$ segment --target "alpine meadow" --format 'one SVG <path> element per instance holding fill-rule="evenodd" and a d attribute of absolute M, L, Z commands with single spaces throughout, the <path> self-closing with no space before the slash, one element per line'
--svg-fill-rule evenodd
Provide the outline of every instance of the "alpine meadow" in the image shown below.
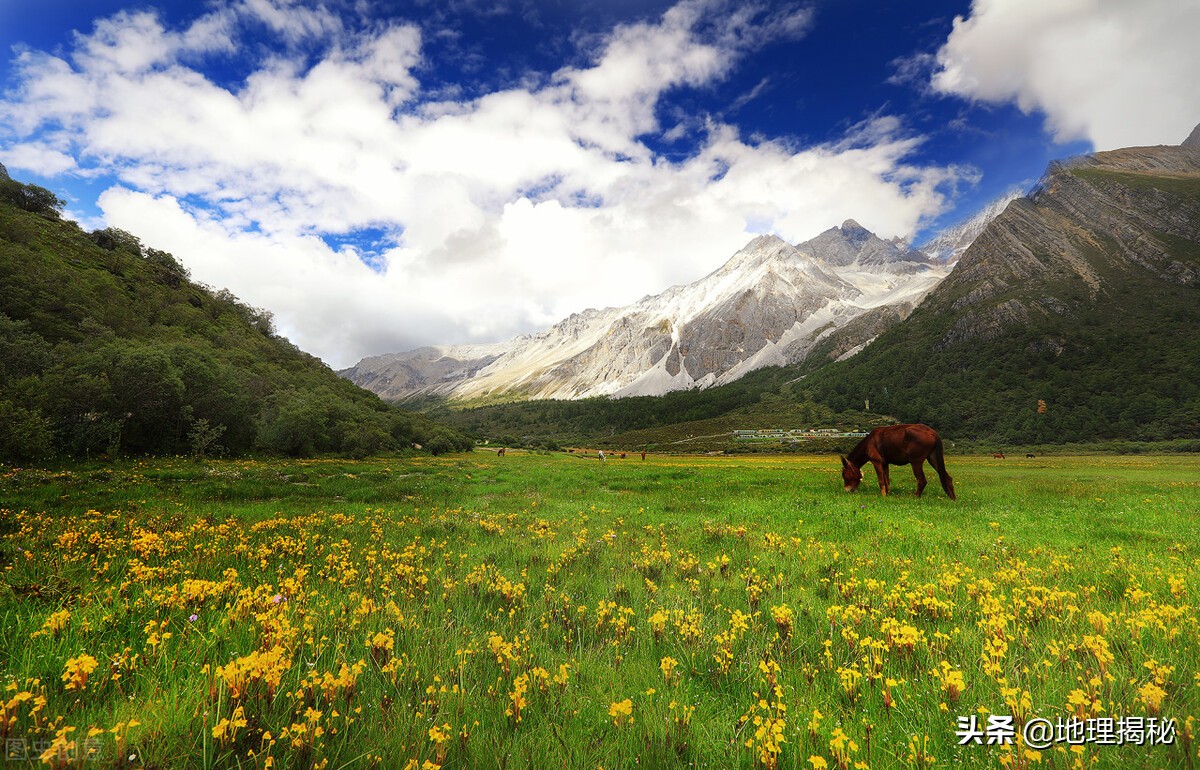
<path fill-rule="evenodd" d="M 1196 506 L 1200 463 L 1193 457 L 949 458 L 960 496 L 957 504 L 932 491 L 916 500 L 913 479 L 895 474 L 892 495 L 841 492 L 835 458 L 654 456 L 611 460 L 515 451 L 389 460 L 148 461 L 7 472 L 4 585 L 5 739 L 31 763 L 166 767 L 936 767 L 1192 767 L 1200 692 Z M 958 744 L 957 719 L 995 715 L 1023 722 L 1126 718 L 1109 742 Z"/>

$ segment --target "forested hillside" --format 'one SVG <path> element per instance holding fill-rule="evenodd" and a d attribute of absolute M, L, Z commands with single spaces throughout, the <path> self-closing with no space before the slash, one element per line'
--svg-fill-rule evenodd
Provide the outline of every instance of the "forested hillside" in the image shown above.
<path fill-rule="evenodd" d="M 572 446 L 651 449 L 686 452 L 729 447 L 729 435 L 720 441 L 699 442 L 691 439 L 714 432 L 728 434 L 734 429 L 837 427 L 849 429 L 895 422 L 887 414 L 850 409 L 840 413 L 811 400 L 793 368 L 769 367 L 752 372 L 731 383 L 713 388 L 676 391 L 660 396 L 644 396 L 615 399 L 539 400 L 462 407 L 439 399 L 408 403 L 440 421 L 475 435 L 505 445 L 552 449 Z M 739 449 L 755 448 L 741 443 Z"/>
<path fill-rule="evenodd" d="M 1018 443 L 1061 443 L 1110 440 L 1153 441 L 1200 438 L 1200 226 L 1200 151 L 1180 146 L 1120 149 L 1053 165 L 1031 197 L 1016 200 L 978 237 L 953 272 L 904 323 L 887 331 L 857 357 L 814 371 L 804 382 L 812 397 L 836 409 L 854 408 L 870 398 L 871 406 L 905 421 L 924 421 L 955 437 Z"/>
<path fill-rule="evenodd" d="M 270 314 L 244 304 L 226 290 L 215 291 L 191 281 L 187 271 L 168 253 L 144 246 L 130 234 L 112 228 L 88 233 L 58 215 L 64 202 L 45 189 L 13 180 L 0 170 L 0 426 L 0 460 L 25 461 L 56 456 L 185 453 L 195 454 L 269 452 L 301 457 L 325 452 L 363 455 L 420 444 L 436 452 L 472 446 L 461 433 L 392 406 L 335 375 L 328 367 L 275 333 Z"/>

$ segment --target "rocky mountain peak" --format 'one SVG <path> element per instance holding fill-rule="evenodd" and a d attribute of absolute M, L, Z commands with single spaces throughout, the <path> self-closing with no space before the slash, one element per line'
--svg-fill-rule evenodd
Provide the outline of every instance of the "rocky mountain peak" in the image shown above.
<path fill-rule="evenodd" d="M 1056 415 L 1059 435 L 1081 436 L 1093 424 L 1107 436 L 1132 435 L 1162 438 L 1195 434 L 1195 422 L 1178 419 L 1190 409 L 1179 383 L 1196 381 L 1200 342 L 1195 333 L 1200 291 L 1200 128 L 1181 146 L 1142 146 L 1099 152 L 1051 165 L 1032 196 L 1010 200 L 962 254 L 955 268 L 902 326 L 884 334 L 844 366 L 811 374 L 806 384 L 814 393 L 873 394 L 871 405 L 885 411 L 895 405 L 898 419 L 922 418 L 951 435 L 982 435 L 991 430 L 1019 441 L 1038 441 L 1042 416 L 1030 408 L 1042 392 Z M 1158 402 L 1171 406 L 1158 414 L 1135 405 Z M 1023 394 L 1007 402 L 994 387 L 999 379 L 1008 393 Z M 886 402 L 879 372 L 886 372 L 890 393 Z"/>
<path fill-rule="evenodd" d="M 759 250 L 773 247 L 781 245 L 790 246 L 789 244 L 777 235 L 768 233 L 754 237 L 741 251 Z"/>
<path fill-rule="evenodd" d="M 675 286 L 627 306 L 577 313 L 546 331 L 487 346 L 447 346 L 367 360 L 341 374 L 391 400 L 429 393 L 467 400 L 514 392 L 531 399 L 655 395 L 686 388 L 703 388 L 732 381 L 757 368 L 800 362 L 821 345 L 821 355 L 832 359 L 861 349 L 884 328 L 900 321 L 949 270 L 906 261 L 907 246 L 885 241 L 851 220 L 798 247 L 772 234 L 758 235 L 717 270 L 691 283 Z"/>
<path fill-rule="evenodd" d="M 1187 148 L 1200 151 L 1200 124 L 1198 124 L 1187 138 L 1182 142 L 1181 146 Z"/>
<path fill-rule="evenodd" d="M 1040 328 L 1047 318 L 1085 312 L 1092 302 L 1131 281 L 1155 281 L 1186 286 L 1200 285 L 1200 273 L 1188 244 L 1200 243 L 1200 199 L 1196 194 L 1196 181 L 1200 176 L 1200 153 L 1177 145 L 1122 148 L 1051 163 L 1030 197 L 1013 200 L 964 253 L 952 275 L 930 299 L 932 308 L 948 308 L 958 319 L 939 344 L 946 347 L 977 338 L 993 338 L 1012 328 Z M 1013 296 L 1016 286 L 1028 287 L 1022 297 Z"/>
<path fill-rule="evenodd" d="M 0 162 L 0 180 L 10 179 L 9 175 L 4 165 Z"/>
<path fill-rule="evenodd" d="M 796 248 L 830 265 L 844 267 L 855 264 L 876 266 L 891 265 L 901 265 L 906 262 L 925 263 L 924 256 L 908 248 L 904 241 L 885 241 L 852 219 L 848 219 L 840 227 L 833 227 L 808 241 L 798 244 Z"/>
<path fill-rule="evenodd" d="M 862 242 L 874 237 L 874 234 L 861 225 L 855 219 L 846 219 L 839 229 L 843 237 L 855 242 Z"/>
<path fill-rule="evenodd" d="M 745 270 L 764 263 L 776 261 L 790 261 L 799 256 L 793 246 L 781 238 L 773 234 L 765 234 L 756 237 L 740 250 L 733 255 L 716 273 L 726 273 Z"/>

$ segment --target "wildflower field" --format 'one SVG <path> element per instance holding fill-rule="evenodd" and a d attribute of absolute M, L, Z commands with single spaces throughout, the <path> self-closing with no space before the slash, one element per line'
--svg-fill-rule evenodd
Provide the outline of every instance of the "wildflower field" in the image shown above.
<path fill-rule="evenodd" d="M 920 500 L 908 469 L 893 468 L 893 496 L 880 498 L 871 471 L 858 494 L 843 493 L 837 457 L 589 459 L 514 451 L 366 461 L 157 461 L 48 470 L 0 468 L 0 739 L 7 766 L 320 768 L 590 768 L 1195 767 L 1200 696 L 1200 457 L 947 458 L 960 498 L 955 504 L 932 483 Z M 1039 719 L 1063 731 L 1046 746 L 1026 742 L 1022 727 Z M 1087 740 L 1070 740 L 1072 726 L 1087 724 Z"/>

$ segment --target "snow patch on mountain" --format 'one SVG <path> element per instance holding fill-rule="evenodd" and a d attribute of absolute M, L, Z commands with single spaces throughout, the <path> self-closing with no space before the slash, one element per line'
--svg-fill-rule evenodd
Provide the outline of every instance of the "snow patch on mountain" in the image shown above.
<path fill-rule="evenodd" d="M 1022 197 L 1022 191 L 1013 189 L 988 205 L 972 217 L 948 228 L 920 247 L 918 251 L 932 261 L 945 264 L 956 264 L 958 259 L 991 222 L 1004 211 L 1012 200 Z"/>
<path fill-rule="evenodd" d="M 677 390 L 691 389 L 696 386 L 696 382 L 690 377 L 685 367 L 680 367 L 677 373 L 673 375 L 669 373 L 666 367 L 667 358 L 664 356 L 648 370 L 639 376 L 632 382 L 611 394 L 615 397 L 648 396 L 658 395 Z"/>
<path fill-rule="evenodd" d="M 675 286 L 622 308 L 591 309 L 572 315 L 543 332 L 485 345 L 447 345 L 365 359 L 342 375 L 390 400 L 430 394 L 464 400 L 493 398 L 566 399 L 652 395 L 731 382 L 758 368 L 801 362 L 822 342 L 865 313 L 895 305 L 903 317 L 950 272 L 959 249 L 1008 203 L 1006 198 L 957 228 L 953 238 L 935 239 L 918 251 L 897 240 L 882 240 L 851 219 L 795 246 L 771 234 L 756 237 L 718 269 L 690 284 Z M 838 343 L 844 359 L 870 343 L 844 339 Z"/>

